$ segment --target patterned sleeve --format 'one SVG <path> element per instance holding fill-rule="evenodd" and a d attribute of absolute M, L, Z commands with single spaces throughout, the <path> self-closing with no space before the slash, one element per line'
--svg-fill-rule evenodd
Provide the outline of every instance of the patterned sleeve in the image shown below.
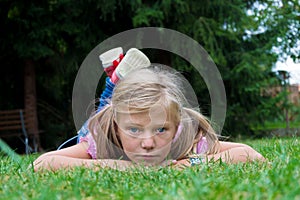
<path fill-rule="evenodd" d="M 86 142 L 88 143 L 88 147 L 87 152 L 92 158 L 93 159 L 97 159 L 97 152 L 96 145 L 95 141 L 93 137 L 89 132 L 86 136 L 80 138 L 79 141 L 80 142 Z"/>

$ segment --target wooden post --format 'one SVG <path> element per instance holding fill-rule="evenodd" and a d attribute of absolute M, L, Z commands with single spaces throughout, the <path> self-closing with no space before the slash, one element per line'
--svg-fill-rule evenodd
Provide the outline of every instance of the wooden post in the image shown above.
<path fill-rule="evenodd" d="M 35 152 L 39 150 L 39 148 L 41 148 L 40 144 L 39 133 L 38 125 L 37 108 L 36 87 L 35 70 L 34 66 L 34 62 L 31 60 L 25 60 L 24 75 L 24 95 L 25 119 L 27 124 L 26 128 L 28 129 L 28 133 L 33 134 L 32 139 L 33 147 Z"/>
<path fill-rule="evenodd" d="M 283 81 L 283 87 L 285 95 L 284 106 L 283 105 L 284 109 L 286 125 L 286 132 L 285 130 L 287 137 L 289 134 L 289 112 L 288 108 L 289 100 L 288 96 L 289 90 L 288 85 L 289 87 L 288 80 L 290 77 L 289 78 L 289 74 L 288 72 L 283 70 L 280 70 L 278 71 L 281 76 L 281 77 Z"/>

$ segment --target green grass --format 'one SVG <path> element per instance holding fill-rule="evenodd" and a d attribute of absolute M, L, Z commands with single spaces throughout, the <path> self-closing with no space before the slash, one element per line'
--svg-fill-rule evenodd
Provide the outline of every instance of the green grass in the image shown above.
<path fill-rule="evenodd" d="M 223 163 L 211 163 L 186 169 L 182 171 L 175 170 L 170 168 L 165 168 L 157 170 L 153 169 L 134 170 L 124 172 L 113 170 L 104 169 L 96 172 L 82 168 L 75 169 L 71 171 L 65 171 L 38 173 L 34 173 L 28 165 L 37 155 L 24 156 L 20 159 L 14 159 L 14 155 L 9 157 L 1 155 L 0 172 L 1 176 L 0 185 L 0 199 L 117 199 L 186 199 L 190 200 L 195 199 L 244 199 L 300 199 L 300 138 L 291 138 L 248 140 L 243 142 L 252 146 L 264 155 L 269 161 L 269 163 L 252 163 L 232 165 L 227 165 Z"/>
<path fill-rule="evenodd" d="M 252 130 L 256 131 L 259 130 L 264 130 L 266 131 L 278 129 L 285 129 L 286 127 L 286 122 L 282 121 L 278 122 L 271 122 L 267 121 L 265 122 L 264 123 L 264 124 L 257 126 L 259 125 L 255 126 L 256 125 L 252 126 Z M 290 121 L 289 124 L 289 128 L 296 129 L 298 129 L 300 126 L 300 122 L 298 121 Z"/>

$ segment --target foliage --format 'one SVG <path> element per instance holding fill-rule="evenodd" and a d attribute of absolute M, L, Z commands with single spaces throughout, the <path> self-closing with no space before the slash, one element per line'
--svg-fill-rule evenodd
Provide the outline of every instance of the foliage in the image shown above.
<path fill-rule="evenodd" d="M 284 59 L 289 56 L 293 58 L 294 60 L 299 62 L 300 56 L 299 42 L 300 35 L 299 31 L 300 27 L 300 2 L 297 0 L 284 0 L 280 1 L 259 1 L 261 6 L 256 5 L 253 10 L 255 18 L 259 24 L 267 30 L 269 36 L 277 36 L 272 38 L 272 43 L 273 47 L 280 56 Z"/>
<path fill-rule="evenodd" d="M 36 156 L 24 157 L 18 162 L 2 155 L 0 163 L 0 194 L 3 199 L 192 199 L 295 199 L 299 199 L 299 193 L 300 189 L 299 160 L 300 142 L 298 137 L 283 139 L 278 138 L 246 141 L 246 143 L 252 146 L 263 154 L 270 161 L 265 163 L 256 163 L 236 164 L 228 165 L 221 162 L 211 163 L 192 167 L 181 171 L 170 168 L 162 168 L 158 170 L 150 168 L 137 170 L 119 171 L 107 169 L 103 169 L 96 171 L 82 168 L 78 168 L 73 170 L 63 170 L 55 172 L 34 173 L 30 168 L 30 164 Z"/>
<path fill-rule="evenodd" d="M 278 58 L 278 54 L 272 51 L 274 42 L 281 33 L 277 33 L 275 27 L 266 24 L 262 24 L 261 20 L 257 20 L 257 16 L 249 15 L 249 11 L 256 8 L 257 2 L 248 1 L 246 5 L 244 1 L 234 1 L 230 3 L 219 1 L 206 1 L 201 4 L 196 1 L 179 1 L 157 1 L 150 6 L 149 4 L 143 4 L 141 9 L 137 11 L 137 16 L 142 19 L 139 23 L 135 20 L 135 26 L 141 25 L 161 26 L 162 22 L 165 27 L 174 29 L 182 32 L 192 37 L 198 41 L 210 55 L 218 66 L 225 84 L 227 96 L 228 106 L 227 115 L 224 133 L 232 135 L 241 134 L 250 134 L 250 125 L 262 123 L 267 118 L 271 118 L 275 119 L 280 117 L 280 109 L 274 109 L 283 97 L 274 98 L 261 96 L 261 89 L 267 87 L 280 84 L 276 76 L 271 71 L 272 67 Z M 209 104 L 210 100 L 207 94 L 207 89 L 205 85 L 187 64 L 179 59 L 172 59 L 172 66 L 180 70 L 188 71 L 189 77 L 199 98 L 200 105 L 204 105 L 204 110 L 209 113 Z M 150 8 L 153 12 L 164 11 L 162 16 L 157 14 L 154 23 L 153 17 L 149 17 Z M 261 26 L 265 26 L 267 30 L 258 32 L 261 28 Z M 264 18 L 269 19 L 265 14 Z M 148 10 L 145 12 L 140 10 Z"/>
<path fill-rule="evenodd" d="M 80 64 L 90 50 L 105 37 L 105 33 L 112 34 L 109 29 L 104 30 L 98 27 L 107 26 L 100 18 L 108 19 L 112 15 L 110 11 L 115 9 L 115 5 L 109 4 L 102 6 L 102 2 L 97 2 L 96 7 L 93 1 L 77 1 L 61 0 L 59 1 L 30 1 L 29 3 L 22 1 L 1 1 L 1 17 L 4 22 L 4 28 L 5 32 L 1 32 L 1 52 L 3 52 L 1 59 L 5 65 L 1 69 L 5 77 L 1 85 L 2 90 L 7 90 L 7 85 L 13 85 L 14 92 L 7 98 L 11 98 L 14 105 L 8 105 L 2 104 L 2 109 L 6 109 L 23 106 L 23 93 L 18 91 L 22 90 L 22 66 L 26 59 L 34 60 L 37 75 L 37 79 L 38 111 L 40 128 L 48 133 L 42 139 L 45 148 L 53 148 L 54 144 L 58 143 L 75 132 L 72 117 L 71 107 L 72 87 Z M 8 75 L 14 74 L 18 74 L 19 79 L 11 79 Z M 6 99 L 1 96 L 2 101 L 6 103 Z M 11 68 L 15 68 L 14 72 L 9 72 Z M 118 32 L 118 28 L 114 31 Z M 19 88 L 16 92 L 15 88 Z"/>

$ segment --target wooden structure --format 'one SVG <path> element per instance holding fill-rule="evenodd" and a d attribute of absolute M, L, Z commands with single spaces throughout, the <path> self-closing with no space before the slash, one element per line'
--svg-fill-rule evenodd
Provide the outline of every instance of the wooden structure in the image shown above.
<path fill-rule="evenodd" d="M 33 147 L 30 147 L 29 142 L 29 136 L 34 136 L 34 134 L 27 131 L 27 127 L 30 123 L 27 119 L 26 121 L 24 116 L 25 114 L 23 109 L 17 109 L 13 110 L 10 110 L 0 111 L 0 136 L 1 138 L 12 137 L 17 137 L 21 139 L 25 146 L 25 150 L 26 154 L 28 154 L 33 151 L 35 150 L 36 151 L 37 149 L 36 137 L 32 137 L 33 141 L 32 142 Z"/>
<path fill-rule="evenodd" d="M 24 108 L 21 109 L 7 110 L 0 111 L 0 137 L 2 138 L 13 137 L 17 137 L 21 138 L 25 145 L 25 151 L 26 153 L 39 151 L 41 148 L 39 134 L 37 112 L 36 96 L 35 73 L 34 62 L 31 60 L 26 60 L 24 68 Z"/>
<path fill-rule="evenodd" d="M 32 135 L 34 141 L 34 152 L 41 150 L 41 148 L 39 136 L 40 132 L 38 126 L 37 107 L 36 86 L 35 70 L 35 66 L 33 61 L 29 59 L 25 61 L 24 76 L 24 103 L 25 109 L 24 107 L 25 115 L 25 121 L 27 121 L 28 122 L 27 127 L 28 132 Z"/>

